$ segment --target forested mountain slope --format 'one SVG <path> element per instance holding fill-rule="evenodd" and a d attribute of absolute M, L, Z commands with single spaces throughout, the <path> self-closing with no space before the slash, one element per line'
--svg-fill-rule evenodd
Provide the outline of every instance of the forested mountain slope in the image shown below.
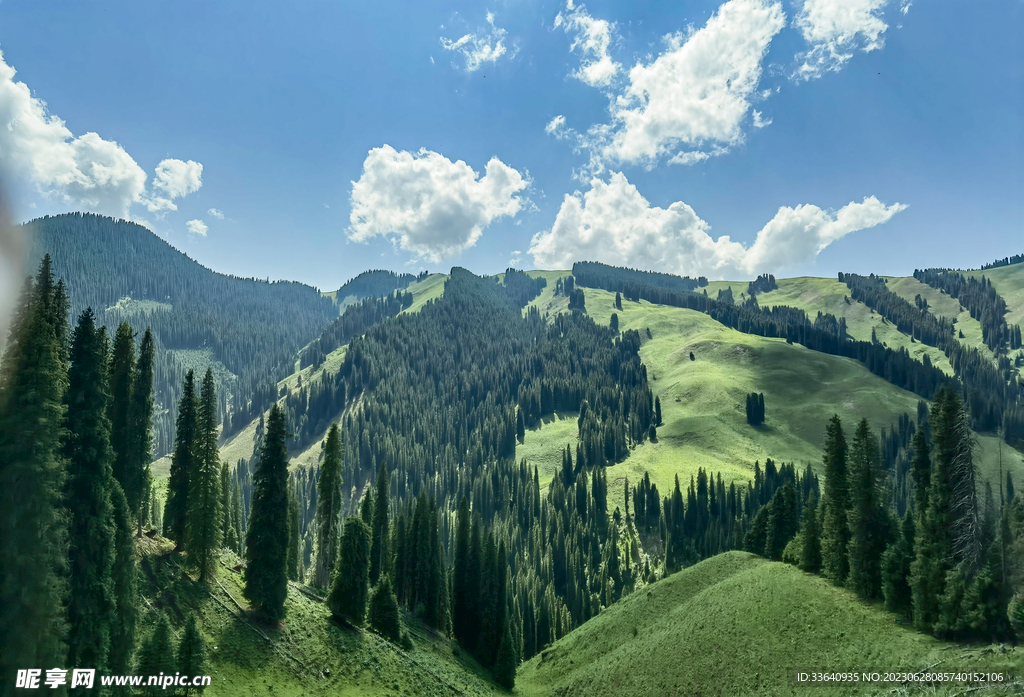
<path fill-rule="evenodd" d="M 243 425 L 275 398 L 275 382 L 292 372 L 296 351 L 314 339 L 338 312 L 330 300 L 322 297 L 317 289 L 303 284 L 227 276 L 203 267 L 142 226 L 97 215 L 75 213 L 38 219 L 24 225 L 31 240 L 30 265 L 33 269 L 46 252 L 52 256 L 55 276 L 64 279 L 70 294 L 72 320 L 87 307 L 92 307 L 99 323 L 112 327 L 127 319 L 139 334 L 150 325 L 157 343 L 155 447 L 158 455 L 169 452 L 182 379 L 188 367 L 200 374 L 211 364 L 218 374 L 220 414 L 230 434 L 233 424 Z"/>

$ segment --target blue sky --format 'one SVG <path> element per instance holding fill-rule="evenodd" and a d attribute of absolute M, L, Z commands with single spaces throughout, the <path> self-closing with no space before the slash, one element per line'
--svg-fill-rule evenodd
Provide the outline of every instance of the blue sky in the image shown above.
<path fill-rule="evenodd" d="M 37 2 L 6 0 L 0 5 L 0 156 L 18 220 L 70 210 L 94 210 L 138 220 L 205 265 L 227 273 L 299 280 L 330 290 L 366 268 L 448 270 L 453 264 L 492 274 L 509 266 L 553 269 L 584 258 L 708 277 L 831 275 L 839 271 L 901 275 L 923 266 L 969 267 L 1024 250 L 1024 2 L 1004 1 L 848 0 L 689 2 L 303 3 Z"/>

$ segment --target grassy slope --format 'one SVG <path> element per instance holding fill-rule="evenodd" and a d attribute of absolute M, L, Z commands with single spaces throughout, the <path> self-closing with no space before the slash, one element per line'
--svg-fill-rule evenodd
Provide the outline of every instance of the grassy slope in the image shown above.
<path fill-rule="evenodd" d="M 983 271 L 973 271 L 965 272 L 967 276 L 979 277 L 984 276 L 991 281 L 996 290 L 1006 301 L 1008 309 L 1006 320 L 1009 324 L 1024 324 L 1024 264 L 1015 264 L 1009 266 Z"/>
<path fill-rule="evenodd" d="M 866 417 L 874 430 L 891 426 L 904 411 L 915 415 L 918 397 L 874 376 L 856 361 L 811 351 L 801 346 L 736 332 L 700 313 L 677 308 L 625 301 L 619 316 L 622 329 L 639 329 L 645 341 L 640 355 L 648 370 L 652 390 L 661 399 L 664 423 L 657 443 L 644 443 L 608 474 L 613 481 L 627 477 L 634 483 L 647 471 L 663 493 L 668 493 L 677 473 L 684 485 L 700 466 L 721 473 L 724 479 L 745 482 L 752 477 L 752 463 L 771 457 L 777 461 L 795 462 L 802 468 L 807 461 L 819 467 L 825 422 L 834 413 L 839 413 L 849 433 L 860 418 Z M 538 429 L 527 432 L 524 444 L 517 447 L 517 458 L 526 457 L 539 468 L 548 481 L 560 465 L 560 449 L 575 439 L 575 413 L 551 417 Z M 586 311 L 599 323 L 609 322 L 615 294 L 586 288 Z M 981 435 L 978 453 L 983 477 L 995 482 L 999 456 L 998 439 Z M 764 392 L 767 410 L 766 425 L 755 429 L 745 423 L 744 399 L 748 392 Z M 1006 446 L 1002 449 L 1003 467 L 1013 473 L 1016 481 L 1024 477 L 1024 456 Z M 654 338 L 646 340 L 648 326 Z M 688 360 L 691 350 L 697 360 Z"/>
<path fill-rule="evenodd" d="M 369 631 L 356 631 L 333 624 L 324 605 L 302 594 L 295 584 L 290 584 L 286 605 L 287 617 L 278 629 L 252 624 L 242 592 L 242 576 L 221 566 L 208 592 L 168 560 L 157 574 L 154 553 L 167 550 L 169 543 L 146 538 L 149 555 L 144 558 L 141 590 L 145 599 L 139 635 L 142 640 L 150 634 L 160 611 L 169 617 L 175 634 L 173 644 L 176 648 L 188 614 L 196 613 L 207 648 L 212 682 L 207 694 L 225 697 L 260 695 L 290 697 L 322 695 L 491 695 L 500 692 L 471 660 L 453 653 L 451 645 L 414 620 L 408 620 L 415 647 L 411 652 L 402 651 Z M 231 555 L 224 555 L 232 566 L 238 560 Z M 235 602 L 247 610 L 241 613 Z"/>
<path fill-rule="evenodd" d="M 894 617 L 815 576 L 808 575 L 791 566 L 768 561 L 744 552 L 729 552 L 704 561 L 625 598 L 557 642 L 519 669 L 516 693 L 523 695 L 723 695 L 858 694 L 889 693 L 893 686 L 877 688 L 798 687 L 790 676 L 794 668 L 826 670 L 877 669 L 923 669 L 942 660 L 941 668 L 1006 669 L 1024 664 L 1024 647 L 1005 654 L 986 654 L 961 648 L 954 653 L 942 652 L 947 645 L 895 623 Z M 910 694 L 935 694 L 924 689 Z"/>

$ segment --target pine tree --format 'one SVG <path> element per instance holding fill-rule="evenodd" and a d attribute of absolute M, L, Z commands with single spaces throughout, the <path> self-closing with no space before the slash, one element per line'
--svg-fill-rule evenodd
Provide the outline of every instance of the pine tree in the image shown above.
<path fill-rule="evenodd" d="M 516 427 L 516 433 L 518 442 L 521 444 L 525 441 L 525 423 L 522 410 L 523 409 L 517 408 Z"/>
<path fill-rule="evenodd" d="M 470 604 L 471 593 L 469 585 L 470 543 L 470 514 L 467 500 L 464 496 L 460 502 L 457 515 L 452 590 L 452 610 L 453 632 L 456 640 L 465 645 L 468 641 L 473 609 Z"/>
<path fill-rule="evenodd" d="M 108 407 L 108 418 L 110 425 L 110 442 L 113 453 L 112 468 L 113 475 L 126 493 L 129 487 L 131 450 L 131 435 L 130 422 L 131 416 L 133 383 L 135 376 L 135 341 L 133 329 L 128 322 L 121 322 L 114 337 L 109 370 L 109 383 L 111 398 Z M 131 510 L 131 499 L 129 498 L 129 507 Z"/>
<path fill-rule="evenodd" d="M 659 427 L 663 425 L 661 404 L 660 401 L 660 397 L 655 396 L 655 425 Z"/>
<path fill-rule="evenodd" d="M 333 583 L 327 602 L 329 609 L 336 618 L 355 626 L 362 626 L 366 615 L 369 583 L 370 529 L 359 517 L 352 516 L 345 521 L 337 567 L 333 575 Z"/>
<path fill-rule="evenodd" d="M 861 419 L 854 436 L 848 466 L 848 487 L 850 506 L 848 513 L 848 521 L 850 532 L 848 547 L 849 565 L 849 576 L 846 585 L 863 598 L 875 598 L 881 590 L 881 573 L 879 563 L 887 541 L 884 533 L 887 528 L 886 515 L 881 503 L 878 490 L 880 474 L 878 470 L 879 454 L 876 440 L 869 427 L 866 419 Z"/>
<path fill-rule="evenodd" d="M 220 473 L 217 421 L 217 400 L 212 369 L 208 369 L 205 375 L 198 407 L 197 422 L 198 426 L 193 446 L 194 466 L 189 476 L 188 503 L 185 530 L 189 566 L 198 572 L 200 582 L 205 582 L 214 570 L 218 550 L 221 544 Z"/>
<path fill-rule="evenodd" d="M 65 665 L 67 646 L 62 642 L 66 629 L 63 601 L 66 592 L 67 512 L 64 506 L 65 467 L 62 452 L 64 405 L 62 400 L 68 379 L 65 350 L 59 337 L 66 335 L 67 317 L 45 289 L 52 286 L 52 277 L 45 283 L 26 282 L 0 365 L 2 384 L 0 391 L 0 648 L 0 675 L 4 675 L 4 694 L 15 685 L 11 678 L 19 668 Z M 38 276 L 50 277 L 50 258 L 45 256 Z"/>
<path fill-rule="evenodd" d="M 207 667 L 205 643 L 199 631 L 195 614 L 189 614 L 176 656 L 176 667 L 183 675 L 192 677 L 206 674 Z M 189 686 L 184 689 L 187 696 L 193 688 Z M 205 689 L 201 687 L 196 690 L 201 692 Z"/>
<path fill-rule="evenodd" d="M 148 326 L 143 336 L 132 382 L 129 428 L 129 456 L 123 485 L 130 508 L 138 519 L 138 536 L 142 534 L 142 521 L 139 516 L 146 491 L 149 489 L 150 479 L 149 467 L 152 460 L 153 448 L 153 420 L 154 404 L 153 389 L 155 350 L 154 339 Z"/>
<path fill-rule="evenodd" d="M 818 520 L 818 509 L 816 495 L 812 489 L 803 512 L 803 518 L 800 536 L 802 544 L 799 568 L 808 573 L 818 573 L 821 567 L 821 547 Z"/>
<path fill-rule="evenodd" d="M 792 483 L 788 482 L 778 489 L 769 503 L 764 554 L 767 558 L 777 561 L 781 560 L 783 551 L 790 540 L 797 533 L 799 526 L 797 515 L 797 502 L 796 491 Z"/>
<path fill-rule="evenodd" d="M 221 515 L 221 538 L 223 545 L 235 551 L 237 544 L 234 535 L 234 528 L 232 522 L 232 495 L 230 471 L 226 462 L 221 464 L 220 477 L 220 485 L 219 489 L 221 497 L 221 503 L 220 507 Z"/>
<path fill-rule="evenodd" d="M 340 431 L 337 424 L 332 424 L 327 436 L 324 451 L 324 458 L 320 470 L 317 492 L 317 504 L 314 520 L 316 559 L 312 576 L 312 585 L 317 588 L 326 589 L 330 587 L 331 577 L 337 563 L 341 526 L 342 490 L 342 447 Z"/>
<path fill-rule="evenodd" d="M 615 308 L 620 311 L 622 311 L 621 293 L 617 292 L 616 291 L 615 300 Z"/>
<path fill-rule="evenodd" d="M 112 674 L 128 674 L 131 669 L 131 657 L 134 650 L 138 610 L 137 567 L 134 537 L 134 522 L 121 486 L 114 481 L 110 489 L 115 525 L 115 554 L 112 575 L 115 604 L 115 613 L 111 631 L 111 641 L 108 668 Z"/>
<path fill-rule="evenodd" d="M 111 469 L 110 424 L 106 414 L 110 395 L 107 391 L 108 339 L 104 329 L 96 327 L 92 310 L 82 312 L 73 334 L 70 353 L 69 386 L 65 396 L 67 429 L 64 446 L 68 475 L 66 500 L 70 511 L 69 590 L 67 610 L 69 623 L 68 664 L 76 666 L 94 666 L 105 673 L 110 649 L 110 635 L 115 609 L 112 573 L 115 554 L 115 525 L 110 491 L 113 480 Z"/>
<path fill-rule="evenodd" d="M 837 585 L 843 585 L 847 579 L 849 562 L 848 551 L 849 531 L 846 514 L 849 504 L 847 485 L 847 447 L 839 416 L 834 415 L 827 426 L 824 456 L 825 484 L 823 498 L 825 509 L 821 532 L 822 564 L 824 575 Z"/>
<path fill-rule="evenodd" d="M 172 675 L 176 671 L 175 658 L 171 641 L 170 626 L 165 615 L 161 613 L 153 632 L 140 648 L 136 673 L 143 676 Z"/>
<path fill-rule="evenodd" d="M 514 686 L 515 674 L 518 663 L 518 656 L 514 646 L 509 624 L 505 622 L 500 640 L 494 671 L 494 676 L 497 683 L 511 692 Z"/>
<path fill-rule="evenodd" d="M 390 556 L 388 545 L 390 537 L 388 511 L 389 500 L 390 480 L 386 465 L 382 463 L 380 467 L 373 503 L 371 560 L 370 579 L 372 584 L 376 585 L 381 575 L 390 572 Z"/>
<path fill-rule="evenodd" d="M 189 369 L 183 383 L 182 396 L 179 401 L 176 425 L 175 446 L 171 462 L 168 486 L 168 493 L 164 510 L 164 535 L 175 541 L 177 550 L 183 549 L 185 541 L 185 525 L 188 507 L 189 482 L 196 467 L 195 441 L 198 430 L 198 403 L 196 397 L 193 371 Z"/>
<path fill-rule="evenodd" d="M 915 526 L 912 514 L 908 509 L 901 525 L 901 534 L 893 543 L 888 546 L 881 559 L 882 590 L 885 610 L 910 618 L 912 610 L 912 594 L 909 582 L 911 563 L 914 557 L 913 548 L 915 534 Z"/>
<path fill-rule="evenodd" d="M 301 536 L 300 525 L 300 511 L 294 485 L 289 480 L 288 493 L 288 525 L 289 535 L 287 563 L 289 580 L 298 581 L 300 576 L 300 540 Z"/>
<path fill-rule="evenodd" d="M 232 483 L 231 510 L 231 523 L 233 531 L 232 535 L 235 542 L 234 551 L 239 554 L 243 554 L 244 537 L 241 493 L 239 487 L 237 478 L 233 478 Z"/>
<path fill-rule="evenodd" d="M 401 641 L 402 625 L 399 609 L 392 582 L 389 574 L 386 572 L 381 575 L 380 581 L 374 589 L 369 603 L 368 616 L 370 626 L 381 635 L 397 644 Z"/>
<path fill-rule="evenodd" d="M 619 322 L 617 313 L 612 313 L 610 320 L 610 327 L 613 332 L 618 333 L 619 329 Z"/>
<path fill-rule="evenodd" d="M 246 556 L 248 563 L 245 572 L 244 596 L 261 616 L 269 622 L 277 622 L 285 616 L 284 604 L 287 596 L 288 518 L 288 460 L 286 443 L 287 433 L 284 413 L 276 403 L 272 406 L 267 423 L 267 430 L 254 477 L 254 489 L 249 524 L 246 537 Z"/>

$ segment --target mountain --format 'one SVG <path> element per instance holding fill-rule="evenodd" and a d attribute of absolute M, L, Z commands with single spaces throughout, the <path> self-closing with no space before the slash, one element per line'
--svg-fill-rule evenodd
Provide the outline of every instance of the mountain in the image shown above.
<path fill-rule="evenodd" d="M 155 440 L 157 456 L 169 452 L 173 441 L 173 427 L 182 380 L 189 367 L 201 374 L 211 366 L 218 379 L 221 419 L 229 436 L 235 424 L 243 425 L 276 397 L 276 382 L 292 372 L 297 351 L 318 336 L 322 329 L 339 314 L 337 308 L 315 288 L 300 283 L 233 277 L 207 269 L 145 228 L 134 223 L 90 214 L 74 213 L 36 219 L 23 226 L 30 241 L 30 268 L 35 268 L 44 254 L 52 256 L 55 277 L 64 279 L 70 293 L 72 322 L 85 307 L 92 307 L 100 324 L 107 324 L 110 334 L 120 321 L 128 321 L 139 334 L 150 325 L 158 346 L 155 386 L 157 409 Z"/>

